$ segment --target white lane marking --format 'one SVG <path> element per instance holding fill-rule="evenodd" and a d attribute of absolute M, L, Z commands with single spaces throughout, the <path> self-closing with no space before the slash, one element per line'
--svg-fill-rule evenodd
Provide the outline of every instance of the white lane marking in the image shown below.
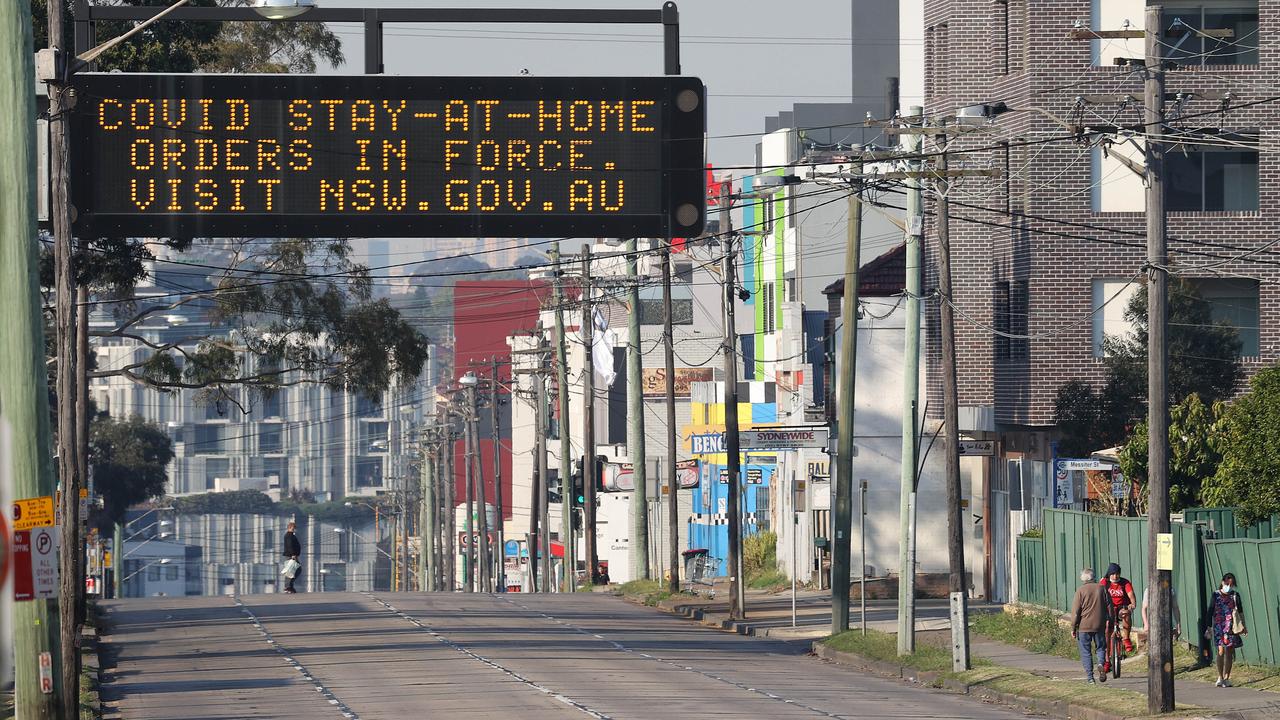
<path fill-rule="evenodd" d="M 443 644 L 459 652 L 483 663 L 505 674 L 515 680 L 599 720 L 613 720 L 609 716 L 593 709 L 548 687 L 541 685 L 490 659 L 480 655 L 445 637 L 425 623 L 397 611 L 389 604 L 371 593 L 363 592 L 363 594 L 381 605 L 390 612 L 405 619 Z"/>
<path fill-rule="evenodd" d="M 301 663 L 289 654 L 287 650 L 274 639 L 258 617 L 243 602 L 237 594 L 232 597 L 233 602 L 250 621 L 252 625 L 264 638 L 267 644 L 280 654 L 284 661 L 298 670 L 305 681 L 312 683 L 314 690 L 323 695 L 330 704 L 336 706 L 344 718 L 359 720 L 359 716 L 350 708 L 343 703 L 329 690 L 309 673 Z"/>
<path fill-rule="evenodd" d="M 825 717 L 840 720 L 848 716 L 837 715 L 766 691 L 760 690 L 714 673 L 641 652 L 620 643 L 584 629 L 546 613 L 535 610 L 504 595 L 495 595 L 495 597 L 514 606 L 552 621 L 581 634 L 599 639 L 621 652 L 633 655 L 675 668 L 694 673 L 779 702 L 797 707 Z"/>

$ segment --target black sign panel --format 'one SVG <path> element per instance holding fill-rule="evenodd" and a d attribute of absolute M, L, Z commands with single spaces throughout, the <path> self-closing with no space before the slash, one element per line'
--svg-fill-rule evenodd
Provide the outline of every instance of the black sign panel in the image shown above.
<path fill-rule="evenodd" d="M 703 85 L 697 78 L 429 78 L 382 76 L 110 74 L 77 74 L 71 158 L 77 234 L 161 236 L 472 236 L 577 237 L 692 236 L 702 231 L 705 212 L 704 165 L 705 101 Z"/>

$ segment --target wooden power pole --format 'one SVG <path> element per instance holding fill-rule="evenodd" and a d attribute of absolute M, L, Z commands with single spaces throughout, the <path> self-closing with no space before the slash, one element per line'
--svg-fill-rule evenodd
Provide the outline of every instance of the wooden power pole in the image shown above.
<path fill-rule="evenodd" d="M 594 338 L 594 318 L 591 297 L 591 246 L 584 243 L 582 261 L 582 299 L 583 317 L 580 332 L 584 346 L 583 394 L 584 422 L 582 471 L 584 480 L 584 551 L 588 565 L 588 576 L 592 585 L 596 582 L 598 571 L 598 560 L 596 542 L 596 471 L 594 426 L 595 422 L 594 407 L 595 403 L 593 342 Z"/>
<path fill-rule="evenodd" d="M 560 537 L 563 549 L 561 592 L 574 592 L 576 577 L 576 545 L 573 529 L 573 487 L 571 475 L 570 412 L 569 407 L 567 355 L 564 315 L 563 275 L 559 245 L 558 240 L 552 244 L 550 254 L 554 270 L 553 302 L 554 306 L 554 338 L 556 358 L 557 397 L 559 417 L 558 429 L 559 439 L 559 471 L 562 496 Z"/>
<path fill-rule="evenodd" d="M 669 542 L 669 562 L 670 568 L 669 589 L 673 594 L 680 591 L 681 554 L 679 544 L 678 497 L 678 473 L 677 469 L 674 350 L 672 303 L 672 275 L 671 240 L 668 236 L 662 251 L 662 274 L 664 329 L 664 349 L 667 469 L 667 515 Z"/>
<path fill-rule="evenodd" d="M 742 559 L 742 516 L 740 478 L 740 453 L 737 388 L 736 313 L 737 289 L 735 277 L 735 254 L 729 194 L 722 192 L 720 202 L 721 234 L 724 240 L 724 254 L 722 260 L 724 316 L 723 340 L 725 385 L 724 392 L 725 439 L 727 494 L 726 503 L 728 542 L 727 572 L 730 578 L 730 619 L 741 619 L 745 617 L 745 582 Z"/>

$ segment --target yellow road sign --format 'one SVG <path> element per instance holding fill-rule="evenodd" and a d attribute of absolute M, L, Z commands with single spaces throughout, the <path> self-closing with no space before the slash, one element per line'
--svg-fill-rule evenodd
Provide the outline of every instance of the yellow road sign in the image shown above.
<path fill-rule="evenodd" d="M 53 498 L 48 496 L 33 498 L 21 499 L 14 502 L 13 511 L 14 530 L 22 530 L 55 525 L 55 515 Z"/>

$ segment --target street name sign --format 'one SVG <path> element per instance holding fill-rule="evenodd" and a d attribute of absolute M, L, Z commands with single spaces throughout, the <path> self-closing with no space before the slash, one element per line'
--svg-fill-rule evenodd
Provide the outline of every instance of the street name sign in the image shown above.
<path fill-rule="evenodd" d="M 570 236 L 588 237 L 697 236 L 705 223 L 705 91 L 700 79 L 689 77 L 443 77 L 82 73 L 72 80 L 77 102 L 71 121 L 72 188 L 76 234 L 187 237 L 361 236 L 365 237 Z"/>

